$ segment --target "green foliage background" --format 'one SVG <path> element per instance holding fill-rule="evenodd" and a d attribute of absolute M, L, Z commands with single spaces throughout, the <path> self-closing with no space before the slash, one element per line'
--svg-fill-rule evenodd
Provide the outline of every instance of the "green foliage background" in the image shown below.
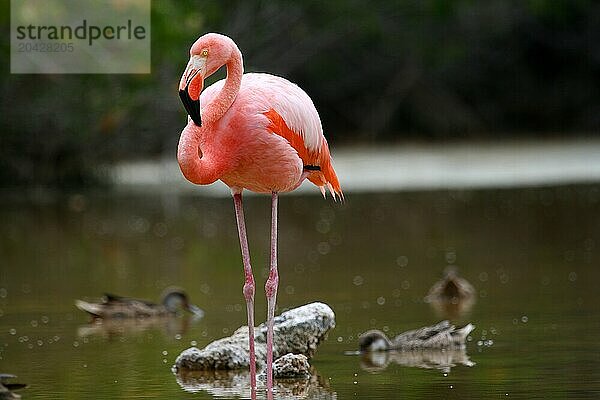
<path fill-rule="evenodd" d="M 186 63 L 189 45 L 204 32 L 217 31 L 232 36 L 243 52 L 246 71 L 265 71 L 284 76 L 300 85 L 310 94 L 319 110 L 329 142 L 342 143 L 417 140 L 592 134 L 597 133 L 600 119 L 600 3 L 586 0 L 503 0 L 341 1 L 197 1 L 153 0 L 152 5 L 152 74 L 144 75 L 10 75 L 9 58 L 10 1 L 0 0 L 0 31 L 6 39 L 0 44 L 0 94 L 0 186 L 45 185 L 68 186 L 94 184 L 95 167 L 119 160 L 159 156 L 174 157 L 178 136 L 186 118 L 176 93 L 179 77 Z"/>

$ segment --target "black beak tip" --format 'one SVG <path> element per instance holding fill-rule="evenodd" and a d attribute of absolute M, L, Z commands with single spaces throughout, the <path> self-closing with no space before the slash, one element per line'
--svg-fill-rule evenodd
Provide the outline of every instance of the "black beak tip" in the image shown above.
<path fill-rule="evenodd" d="M 200 111 L 200 101 L 191 99 L 186 88 L 183 90 L 179 90 L 179 95 L 182 102 L 188 114 L 196 125 L 200 127 L 202 126 L 201 116 Z"/>
<path fill-rule="evenodd" d="M 202 123 L 201 118 L 199 112 L 197 116 L 191 115 L 191 117 L 194 123 L 199 127 L 203 126 L 202 125 Z"/>

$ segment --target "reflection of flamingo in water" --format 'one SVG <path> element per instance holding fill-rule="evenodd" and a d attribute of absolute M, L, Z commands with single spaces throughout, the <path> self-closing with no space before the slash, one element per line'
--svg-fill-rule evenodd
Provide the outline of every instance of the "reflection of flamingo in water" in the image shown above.
<path fill-rule="evenodd" d="M 245 399 L 253 395 L 249 389 L 250 377 L 248 371 L 213 370 L 202 371 L 179 370 L 175 373 L 176 381 L 184 391 L 192 393 L 205 392 L 209 394 L 214 398 L 236 398 Z M 274 384 L 278 398 L 291 399 L 306 399 L 333 400 L 338 398 L 337 393 L 333 391 L 328 380 L 321 377 L 316 369 L 312 368 L 310 377 L 290 379 L 278 379 Z"/>
<path fill-rule="evenodd" d="M 250 263 L 242 203 L 242 191 L 246 189 L 261 193 L 270 193 L 272 197 L 271 252 L 270 272 L 265 287 L 268 305 L 267 366 L 267 388 L 270 393 L 272 386 L 272 361 L 273 321 L 278 283 L 277 260 L 277 207 L 278 193 L 294 190 L 306 179 L 318 186 L 324 194 L 327 187 L 334 197 L 343 195 L 332 165 L 327 141 L 323 135 L 319 116 L 309 96 L 297 86 L 282 78 L 266 74 L 243 74 L 242 56 L 238 48 L 230 38 L 219 34 L 209 33 L 199 38 L 190 48 L 190 59 L 179 86 L 180 96 L 190 117 L 181 135 L 178 150 L 178 161 L 184 176 L 194 184 L 208 184 L 220 180 L 230 187 L 233 195 L 245 275 L 244 294 L 247 304 L 249 335 L 251 386 L 255 387 L 255 360 L 253 338 L 255 285 Z M 224 65 L 227 69 L 227 77 L 202 91 L 204 79 Z"/>

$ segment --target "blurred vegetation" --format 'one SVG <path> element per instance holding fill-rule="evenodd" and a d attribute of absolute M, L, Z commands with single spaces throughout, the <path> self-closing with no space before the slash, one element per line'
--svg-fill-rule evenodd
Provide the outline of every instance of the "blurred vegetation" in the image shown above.
<path fill-rule="evenodd" d="M 148 75 L 10 75 L 8 39 L 2 42 L 0 50 L 4 60 L 0 65 L 0 186 L 35 184 L 67 186 L 91 184 L 96 166 L 117 160 L 164 155 L 172 158 L 185 117 L 176 92 L 178 81 L 186 63 L 189 45 L 204 32 L 219 31 L 232 37 L 243 51 L 246 71 L 265 71 L 284 76 L 300 85 L 310 94 L 319 110 L 330 143 L 475 138 L 510 134 L 544 136 L 598 131 L 600 115 L 600 3 L 586 0 L 492 0 L 481 2 L 472 0 L 372 1 L 197 1 L 153 0 L 152 5 L 152 73 Z M 0 0 L 0 31 L 9 39 L 10 17 L 9 0 Z"/>

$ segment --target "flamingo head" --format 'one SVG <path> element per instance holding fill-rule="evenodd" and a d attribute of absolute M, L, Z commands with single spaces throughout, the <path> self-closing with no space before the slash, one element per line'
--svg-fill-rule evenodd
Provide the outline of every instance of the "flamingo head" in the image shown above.
<path fill-rule="evenodd" d="M 228 62 L 231 58 L 234 50 L 239 51 L 233 40 L 226 36 L 214 33 L 209 33 L 200 37 L 192 46 L 190 50 L 190 59 L 181 78 L 179 86 L 179 94 L 181 99 L 188 114 L 197 126 L 202 126 L 201 116 L 200 97 L 203 87 L 204 79 L 211 75 Z"/>

